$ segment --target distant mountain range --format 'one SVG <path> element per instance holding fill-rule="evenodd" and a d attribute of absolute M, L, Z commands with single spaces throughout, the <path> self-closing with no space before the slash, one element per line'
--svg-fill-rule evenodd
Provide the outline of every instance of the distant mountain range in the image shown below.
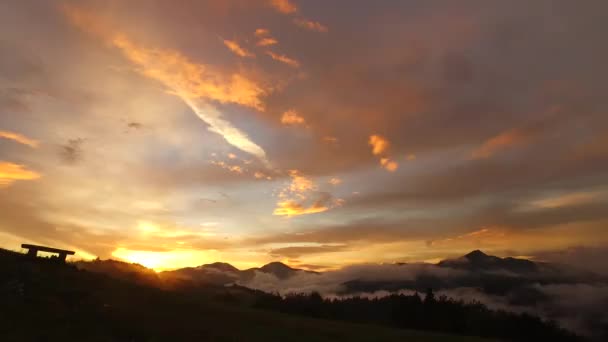
<path fill-rule="evenodd" d="M 409 289 L 424 290 L 428 288 L 443 289 L 462 287 L 474 287 L 483 289 L 486 293 L 503 295 L 516 288 L 536 283 L 576 283 L 581 277 L 587 281 L 604 281 L 601 277 L 590 273 L 572 269 L 564 266 L 509 257 L 504 258 L 488 255 L 478 249 L 458 258 L 443 260 L 436 264 L 424 264 L 429 270 L 424 269 L 411 279 L 401 280 L 350 279 L 344 282 L 344 292 L 371 292 L 379 290 L 390 290 Z M 168 287 L 210 285 L 225 285 L 235 283 L 246 284 L 254 278 L 257 273 L 273 275 L 279 280 L 286 280 L 300 273 L 319 275 L 323 273 L 293 268 L 281 262 L 272 262 L 261 267 L 241 270 L 227 263 L 218 262 L 157 273 L 138 264 L 133 264 L 112 260 L 97 260 L 91 261 L 80 261 L 75 263 L 77 267 L 131 281 Z M 457 271 L 449 277 L 437 275 L 434 269 L 452 269 Z M 404 267 L 413 264 L 395 264 Z"/>
<path fill-rule="evenodd" d="M 227 285 L 238 281 L 245 282 L 254 278 L 257 272 L 273 275 L 279 279 L 287 279 L 300 272 L 312 274 L 317 273 L 312 271 L 297 269 L 280 262 L 272 262 L 260 267 L 241 270 L 227 263 L 219 262 L 201 265 L 196 267 L 189 267 L 168 271 L 164 271 L 158 273 L 139 264 L 129 263 L 113 260 L 103 260 L 98 259 L 91 261 L 80 261 L 73 263 L 79 268 L 94 272 L 101 273 L 117 278 L 136 282 L 144 284 L 154 284 L 172 287 L 179 286 L 208 285 Z"/>

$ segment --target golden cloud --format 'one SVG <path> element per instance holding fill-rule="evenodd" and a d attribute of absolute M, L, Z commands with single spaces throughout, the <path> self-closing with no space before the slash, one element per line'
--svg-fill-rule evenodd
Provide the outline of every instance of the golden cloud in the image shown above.
<path fill-rule="evenodd" d="M 290 217 L 308 214 L 320 213 L 328 210 L 329 208 L 320 202 L 316 202 L 309 207 L 305 207 L 301 204 L 294 201 L 281 201 L 277 203 L 277 208 L 274 210 L 273 215 Z"/>
<path fill-rule="evenodd" d="M 7 131 L 0 131 L 0 138 L 2 138 L 14 141 L 21 144 L 26 145 L 33 148 L 37 148 L 39 146 L 39 142 L 33 139 L 31 139 L 21 134 L 13 132 Z"/>
<path fill-rule="evenodd" d="M 300 63 L 296 60 L 286 56 L 269 51 L 265 52 L 274 60 L 275 60 L 288 65 L 295 68 L 299 68 L 300 67 Z"/>
<path fill-rule="evenodd" d="M 291 181 L 286 187 L 279 192 L 279 200 L 275 209 L 272 215 L 290 217 L 308 214 L 320 213 L 343 204 L 343 200 L 333 198 L 332 195 L 326 192 L 319 192 L 317 187 L 313 180 L 305 176 L 299 170 L 290 170 L 289 174 Z"/>
<path fill-rule="evenodd" d="M 491 138 L 485 142 L 471 153 L 471 159 L 481 159 L 490 157 L 499 151 L 524 142 L 526 138 L 522 132 L 516 129 L 514 129 L 502 133 L 496 136 Z"/>
<path fill-rule="evenodd" d="M 14 182 L 20 180 L 34 180 L 39 178 L 42 176 L 38 173 L 30 170 L 28 170 L 25 166 L 8 162 L 0 162 L 0 187 L 5 187 L 10 185 Z"/>
<path fill-rule="evenodd" d="M 292 109 L 285 112 L 284 112 L 281 118 L 281 123 L 285 125 L 301 125 L 305 124 L 305 119 L 298 114 L 295 110 Z"/>
<path fill-rule="evenodd" d="M 319 32 L 328 32 L 328 27 L 318 22 L 310 20 L 303 18 L 294 18 L 293 22 L 298 26 L 304 28 L 308 30 Z"/>
<path fill-rule="evenodd" d="M 228 40 L 223 40 L 224 45 L 230 50 L 237 55 L 241 57 L 248 57 L 252 58 L 256 55 L 247 50 L 239 45 L 236 41 Z"/>
<path fill-rule="evenodd" d="M 285 14 L 291 14 L 297 12 L 298 9 L 296 5 L 292 3 L 288 0 L 270 0 L 269 2 L 272 7 L 279 12 Z"/>

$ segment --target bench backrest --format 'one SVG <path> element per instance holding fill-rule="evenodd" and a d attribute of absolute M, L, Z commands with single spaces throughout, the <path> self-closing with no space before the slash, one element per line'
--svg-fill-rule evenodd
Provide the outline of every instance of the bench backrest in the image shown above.
<path fill-rule="evenodd" d="M 65 250 L 44 246 L 35 245 L 27 244 L 22 244 L 21 247 L 25 249 L 32 250 L 54 253 L 66 255 L 73 255 L 76 253 L 73 251 Z"/>

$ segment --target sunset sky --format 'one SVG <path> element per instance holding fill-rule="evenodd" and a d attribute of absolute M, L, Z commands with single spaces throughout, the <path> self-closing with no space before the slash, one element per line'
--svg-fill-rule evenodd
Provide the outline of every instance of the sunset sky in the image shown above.
<path fill-rule="evenodd" d="M 306 269 L 329 269 L 357 263 L 433 261 L 479 249 L 501 256 L 524 256 L 540 259 L 570 251 L 608 246 L 608 55 L 606 1 L 539 1 L 515 3 L 508 1 L 306 1 L 302 0 L 142 1 L 50 1 L 16 0 L 0 2 L 0 248 L 17 249 L 24 242 L 74 249 L 80 258 L 114 258 L 138 263 L 160 270 L 223 261 L 244 269 L 277 260 Z"/>

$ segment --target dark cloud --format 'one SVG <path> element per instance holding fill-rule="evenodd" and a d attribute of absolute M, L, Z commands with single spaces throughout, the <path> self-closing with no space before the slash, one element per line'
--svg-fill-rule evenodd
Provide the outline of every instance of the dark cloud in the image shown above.
<path fill-rule="evenodd" d="M 85 143 L 85 139 L 81 138 L 77 138 L 73 139 L 69 139 L 66 144 L 60 146 L 60 151 L 59 153 L 61 160 L 68 164 L 73 164 L 78 162 L 82 158 L 83 150 L 83 144 Z"/>
<path fill-rule="evenodd" d="M 302 255 L 306 255 L 324 253 L 331 253 L 336 252 L 343 251 L 349 247 L 345 245 L 322 245 L 320 246 L 304 246 L 290 247 L 276 248 L 269 251 L 269 254 L 273 257 L 278 257 L 297 258 Z"/>
<path fill-rule="evenodd" d="M 535 259 L 572 266 L 605 275 L 608 275 L 608 265 L 605 261 L 608 257 L 608 247 L 602 246 L 576 246 L 568 248 L 557 250 L 539 251 L 534 253 Z"/>

